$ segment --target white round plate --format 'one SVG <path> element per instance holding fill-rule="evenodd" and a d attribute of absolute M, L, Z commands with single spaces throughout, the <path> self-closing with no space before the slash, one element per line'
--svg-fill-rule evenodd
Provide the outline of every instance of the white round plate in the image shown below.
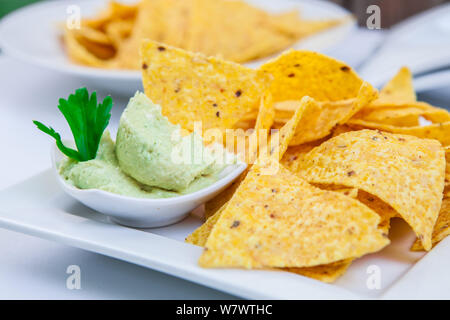
<path fill-rule="evenodd" d="M 61 29 L 60 24 L 65 22 L 70 13 L 66 10 L 75 4 L 80 7 L 82 17 L 93 16 L 106 6 L 109 0 L 81 0 L 75 2 L 71 0 L 62 0 L 60 1 L 47 1 L 28 6 L 14 12 L 4 18 L 0 22 L 0 48 L 11 56 L 32 64 L 37 65 L 70 75 L 82 79 L 87 87 L 108 89 L 108 91 L 130 95 L 138 90 L 142 90 L 141 75 L 140 71 L 112 70 L 106 70 L 75 65 L 69 61 L 63 49 L 61 41 Z M 305 18 L 324 19 L 344 17 L 350 14 L 346 10 L 332 3 L 316 0 L 302 1 L 280 0 L 246 0 L 250 3 L 271 12 L 281 12 L 295 8 L 299 9 Z M 355 27 L 355 22 L 350 18 L 348 23 L 312 36 L 298 43 L 293 47 L 314 50 L 323 50 L 337 43 Z M 256 67 L 264 61 L 257 61 L 247 64 L 252 67 Z M 133 3 L 137 0 L 119 0 L 125 3 Z"/>
<path fill-rule="evenodd" d="M 122 225 L 139 228 L 149 228 L 165 226 L 175 223 L 182 220 L 193 210 L 214 197 L 224 190 L 236 179 L 243 173 L 247 166 L 245 162 L 238 162 L 224 168 L 219 174 L 218 180 L 212 184 L 202 189 L 192 193 L 171 198 L 153 199 L 141 198 L 125 196 L 97 189 L 79 189 L 65 182 L 65 180 L 58 174 L 57 164 L 65 157 L 54 144 L 51 152 L 52 166 L 58 183 L 63 190 L 69 195 L 94 210 L 109 216 L 113 221 Z M 73 142 L 65 142 L 73 146 Z"/>

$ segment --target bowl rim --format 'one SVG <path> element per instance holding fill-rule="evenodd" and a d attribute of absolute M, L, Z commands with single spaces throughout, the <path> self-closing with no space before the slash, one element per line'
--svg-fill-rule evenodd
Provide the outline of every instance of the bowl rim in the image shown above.
<path fill-rule="evenodd" d="M 221 172 L 231 167 L 232 169 L 230 172 L 210 185 L 206 187 L 191 193 L 167 198 L 144 198 L 122 195 L 94 188 L 90 189 L 80 189 L 67 183 L 60 175 L 57 164 L 58 162 L 57 157 L 66 157 L 60 151 L 54 143 L 51 149 L 51 154 L 52 170 L 56 176 L 57 180 L 64 190 L 72 195 L 80 196 L 95 195 L 112 199 L 112 198 L 130 202 L 160 205 L 175 204 L 183 202 L 193 201 L 206 196 L 215 192 L 237 179 L 245 170 L 247 168 L 247 164 L 239 159 L 235 164 L 226 166 Z"/>

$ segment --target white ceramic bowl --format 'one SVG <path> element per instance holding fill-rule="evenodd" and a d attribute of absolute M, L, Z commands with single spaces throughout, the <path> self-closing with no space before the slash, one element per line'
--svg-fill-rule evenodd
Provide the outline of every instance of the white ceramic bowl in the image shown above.
<path fill-rule="evenodd" d="M 57 180 L 61 187 L 67 194 L 91 208 L 110 217 L 113 221 L 123 225 L 139 228 L 148 228 L 166 226 L 177 222 L 183 219 L 193 210 L 217 195 L 232 183 L 246 169 L 247 165 L 242 162 L 232 165 L 227 166 L 219 175 L 219 180 L 207 187 L 198 191 L 185 195 L 170 198 L 156 199 L 152 199 L 138 198 L 120 195 L 96 189 L 79 189 L 65 182 L 63 178 L 59 175 L 57 167 L 58 162 L 62 160 L 64 156 L 54 144 L 51 156 L 53 169 Z"/>
<path fill-rule="evenodd" d="M 13 57 L 29 63 L 59 72 L 81 79 L 87 87 L 106 89 L 107 91 L 130 96 L 138 90 L 142 90 L 141 71 L 111 70 L 106 70 L 75 65 L 67 58 L 60 40 L 61 32 L 60 23 L 65 21 L 68 16 L 67 10 L 70 5 L 77 5 L 81 10 L 81 17 L 93 16 L 106 6 L 109 0 L 60 0 L 42 2 L 31 5 L 16 11 L 7 16 L 0 21 L 0 46 L 5 53 Z M 346 10 L 330 2 L 314 0 L 305 1 L 275 0 L 245 0 L 270 12 L 281 12 L 295 8 L 299 9 L 304 17 L 315 19 L 339 18 L 349 15 Z M 294 48 L 320 51 L 334 45 L 346 36 L 357 25 L 350 19 L 347 23 L 309 37 L 295 44 Z M 257 67 L 268 58 L 246 64 L 251 67 Z M 120 2 L 132 3 L 137 0 L 120 0 Z"/>

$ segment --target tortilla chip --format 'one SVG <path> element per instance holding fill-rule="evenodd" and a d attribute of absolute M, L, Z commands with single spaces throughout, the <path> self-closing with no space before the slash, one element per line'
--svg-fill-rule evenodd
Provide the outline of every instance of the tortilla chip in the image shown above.
<path fill-rule="evenodd" d="M 64 40 L 66 47 L 66 51 L 68 56 L 73 62 L 84 65 L 88 66 L 97 67 L 101 67 L 106 68 L 106 62 L 95 55 L 79 42 L 74 32 L 70 30 L 66 30 L 64 36 Z"/>
<path fill-rule="evenodd" d="M 276 113 L 275 121 L 284 124 L 290 119 L 298 107 L 299 103 L 299 100 L 288 100 L 275 103 L 274 106 Z M 356 99 L 352 97 L 352 99 L 343 100 L 339 101 L 335 101 L 317 102 L 322 108 L 329 108 L 336 109 L 349 108 L 354 103 Z"/>
<path fill-rule="evenodd" d="M 207 219 L 205 223 L 198 228 L 191 234 L 187 237 L 185 241 L 188 243 L 195 245 L 204 247 L 213 227 L 217 222 L 221 214 L 224 210 L 226 206 L 226 202 L 220 209 Z"/>
<path fill-rule="evenodd" d="M 387 124 L 378 123 L 357 119 L 350 119 L 348 122 L 354 129 L 361 128 L 375 129 L 387 132 L 399 134 L 415 136 L 420 138 L 429 139 L 433 139 L 437 140 L 444 146 L 450 145 L 450 122 L 436 123 L 429 125 L 424 126 L 404 127 L 395 126 Z"/>
<path fill-rule="evenodd" d="M 347 271 L 353 260 L 354 259 L 344 259 L 346 260 L 338 261 L 333 263 L 311 267 L 297 268 L 287 268 L 281 269 L 286 271 L 295 273 L 318 280 L 328 283 L 331 283 L 335 281 Z"/>
<path fill-rule="evenodd" d="M 363 82 L 355 72 L 348 66 L 344 63 L 318 53 L 309 51 L 288 50 L 275 59 L 268 62 L 261 66 L 260 69 L 274 75 L 274 80 L 271 85 L 271 91 L 275 102 L 290 100 L 299 100 L 304 96 L 309 96 L 318 101 L 335 101 L 344 100 L 356 97 Z"/>
<path fill-rule="evenodd" d="M 353 100 L 351 104 L 345 104 L 341 105 L 341 108 L 337 108 L 333 103 L 323 103 L 321 107 L 317 107 L 310 115 L 304 117 L 297 130 L 292 140 L 290 145 L 298 145 L 320 139 L 330 134 L 332 130 L 336 125 L 345 123 L 358 111 L 377 97 L 377 90 L 364 81 L 358 94 L 357 98 Z"/>
<path fill-rule="evenodd" d="M 248 157 L 246 158 L 248 166 L 247 168 L 240 176 L 237 180 L 233 181 L 231 185 L 217 196 L 205 203 L 205 218 L 208 219 L 224 206 L 232 196 L 242 181 L 244 180 L 247 173 L 255 159 L 255 155 L 259 147 L 261 134 L 265 136 L 264 139 L 268 139 L 268 131 L 272 125 L 274 119 L 275 113 L 272 100 L 270 93 L 264 95 L 261 101 L 260 107 L 255 127 L 255 130 L 249 140 L 249 141 L 256 140 L 256 144 L 253 141 L 252 146 L 249 146 Z"/>
<path fill-rule="evenodd" d="M 294 172 L 298 172 L 298 167 L 301 162 L 303 157 L 311 150 L 319 145 L 327 139 L 323 139 L 315 141 L 296 146 L 290 146 L 282 157 L 281 164 L 290 170 Z"/>
<path fill-rule="evenodd" d="M 264 174 L 274 174 L 278 168 L 279 161 L 285 153 L 289 143 L 294 134 L 298 124 L 308 111 L 310 108 L 314 108 L 315 104 L 314 100 L 308 97 L 304 97 L 301 102 L 301 106 L 296 111 L 293 117 L 288 123 L 272 136 L 269 145 L 265 146 L 258 145 L 259 151 L 258 160 L 264 159 L 265 164 L 269 167 L 270 165 L 270 171 L 264 172 Z M 246 171 L 223 192 L 205 204 L 205 217 L 207 218 L 212 215 L 227 202 L 230 200 L 246 176 L 251 167 L 249 166 Z M 261 128 L 265 130 L 264 126 L 269 127 L 273 121 L 274 113 L 272 101 L 270 98 L 270 108 L 265 108 L 264 103 L 258 116 L 256 131 L 257 133 Z M 269 147 L 271 152 L 267 152 Z M 269 121 L 265 119 L 269 117 Z"/>
<path fill-rule="evenodd" d="M 416 95 L 413 87 L 412 76 L 410 70 L 406 67 L 402 67 L 399 71 L 383 88 L 380 92 L 380 96 L 376 103 L 384 103 L 388 102 L 390 103 L 394 102 L 399 103 L 407 103 L 416 101 Z"/>
<path fill-rule="evenodd" d="M 261 166 L 254 165 L 213 228 L 206 244 L 206 248 L 198 263 L 203 267 L 236 267 L 253 268 L 276 267 L 310 267 L 335 262 L 349 258 L 354 258 L 370 252 L 378 251 L 388 244 L 389 240 L 378 230 L 379 216 L 373 211 L 356 200 L 336 192 L 324 191 L 312 186 L 281 165 L 276 175 L 263 175 Z"/>
<path fill-rule="evenodd" d="M 339 261 L 334 263 L 312 267 L 298 268 L 282 268 L 281 270 L 299 274 L 305 276 L 328 283 L 334 282 L 339 277 L 343 275 L 350 265 L 353 259 L 348 259 L 343 261 Z M 186 242 L 195 245 L 204 247 L 211 232 L 218 220 L 225 207 L 223 206 L 201 226 L 198 228 L 190 235 L 186 238 Z"/>
<path fill-rule="evenodd" d="M 423 239 L 424 245 L 427 250 L 431 249 L 431 236 L 434 224 L 439 213 L 444 185 L 445 163 L 445 157 L 444 150 L 437 141 L 422 139 L 410 136 L 385 133 L 369 130 L 363 130 L 344 133 L 325 142 L 308 153 L 298 167 L 299 172 L 308 182 L 315 183 L 337 184 L 360 189 L 378 197 L 383 201 L 393 207 L 412 228 L 419 238 Z"/>
<path fill-rule="evenodd" d="M 347 124 L 342 124 L 344 125 L 339 125 L 334 128 L 332 132 L 331 137 L 334 137 L 340 135 L 340 134 L 352 131 L 358 130 L 360 129 L 355 129 L 354 127 Z"/>
<path fill-rule="evenodd" d="M 302 19 L 298 10 L 292 10 L 271 17 L 270 22 L 274 28 L 275 28 L 279 31 L 297 39 L 303 38 L 308 36 L 336 26 L 343 23 L 348 20 L 348 18 L 340 19 L 318 20 L 308 20 Z"/>
<path fill-rule="evenodd" d="M 433 247 L 442 240 L 450 234 L 450 198 L 444 197 L 440 211 L 435 225 L 433 230 L 432 237 L 432 245 Z M 414 243 L 411 248 L 412 251 L 423 251 L 424 248 L 420 239 L 416 239 Z"/>
<path fill-rule="evenodd" d="M 111 40 L 108 35 L 101 31 L 85 26 L 81 26 L 81 28 L 79 29 L 74 29 L 70 30 L 75 34 L 76 37 L 80 37 L 85 39 L 91 42 L 100 44 L 105 45 L 110 45 L 112 44 Z"/>
<path fill-rule="evenodd" d="M 357 196 L 358 200 L 367 206 L 380 215 L 381 219 L 380 221 L 379 228 L 387 235 L 389 231 L 390 227 L 390 220 L 395 217 L 399 216 L 397 212 L 389 205 L 377 197 L 362 190 L 359 190 Z"/>
<path fill-rule="evenodd" d="M 367 106 L 353 117 L 353 119 L 361 119 L 370 122 L 375 122 L 397 126 L 419 126 L 419 117 L 422 117 L 430 121 L 437 123 L 447 122 L 450 121 L 450 114 L 447 110 L 435 107 L 423 102 L 412 102 L 414 103 L 400 104 L 385 104 L 369 105 Z"/>
<path fill-rule="evenodd" d="M 318 106 L 317 102 L 309 97 L 306 96 L 301 99 L 299 106 L 291 119 L 276 133 L 270 138 L 273 140 L 278 139 L 279 143 L 277 143 L 274 148 L 272 142 L 271 144 L 270 156 L 275 156 L 277 162 L 281 160 L 296 133 L 297 128 L 312 114 L 317 110 Z"/>
<path fill-rule="evenodd" d="M 133 69 L 140 70 L 142 65 L 139 56 L 139 49 L 143 39 L 151 39 L 157 41 L 163 41 L 165 26 L 163 19 L 164 13 L 167 8 L 166 5 L 166 0 L 142 0 L 138 6 L 138 13 L 133 28 L 131 36 L 121 44 L 115 63 L 115 68 L 128 69 Z"/>
<path fill-rule="evenodd" d="M 146 39 L 142 44 L 141 52 L 142 56 L 143 82 L 146 95 L 154 102 L 161 105 L 163 114 L 168 117 L 171 122 L 179 124 L 184 128 L 191 131 L 194 129 L 194 122 L 201 121 L 204 129 L 217 128 L 223 131 L 228 128 L 233 128 L 236 123 L 250 113 L 255 112 L 258 108 L 260 99 L 270 83 L 270 76 L 263 72 L 256 71 L 234 63 L 220 60 L 212 57 L 208 58 L 202 55 L 192 53 L 165 45 Z"/>
<path fill-rule="evenodd" d="M 85 19 L 82 21 L 82 25 L 92 28 L 100 30 L 104 30 L 105 26 L 109 23 L 113 21 L 120 20 L 134 20 L 138 11 L 138 4 L 125 4 L 118 2 L 114 1 L 110 1 L 107 7 L 94 18 Z"/>
<path fill-rule="evenodd" d="M 272 28 L 267 22 L 271 16 L 268 13 L 258 8 L 252 6 L 242 1 L 221 1 L 195 0 L 192 5 L 194 5 L 192 23 L 188 38 L 188 43 L 186 48 L 191 51 L 204 53 L 206 55 L 218 55 L 224 59 L 236 62 L 243 62 L 248 61 L 275 53 L 286 48 L 296 40 Z"/>
<path fill-rule="evenodd" d="M 126 39 L 130 36 L 134 25 L 134 21 L 128 20 L 115 20 L 106 25 L 105 31 L 111 42 L 117 50 L 119 49 L 124 41 Z"/>
<path fill-rule="evenodd" d="M 338 192 L 355 199 L 358 197 L 358 189 L 356 188 L 347 187 L 339 185 L 321 184 L 313 184 L 314 186 L 319 188 L 323 190 Z"/>

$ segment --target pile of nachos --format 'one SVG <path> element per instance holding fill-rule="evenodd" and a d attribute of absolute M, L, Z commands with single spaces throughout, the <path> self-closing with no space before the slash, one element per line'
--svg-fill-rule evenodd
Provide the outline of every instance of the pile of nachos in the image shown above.
<path fill-rule="evenodd" d="M 316 52 L 289 50 L 255 70 L 236 63 L 187 51 L 150 40 L 144 40 L 141 45 L 141 64 L 145 93 L 154 102 L 161 105 L 163 114 L 187 130 L 192 131 L 196 121 L 201 121 L 205 129 L 217 128 L 224 134 L 230 129 L 252 129 L 249 140 L 266 130 L 272 143 L 270 148 L 255 143 L 248 146 L 245 153 L 255 155 L 244 173 L 229 188 L 205 204 L 205 223 L 187 237 L 186 242 L 205 248 L 197 263 L 204 268 L 232 268 L 285 270 L 326 282 L 332 282 L 345 273 L 355 259 L 381 250 L 390 244 L 389 233 L 392 219 L 403 219 L 417 236 L 410 250 L 429 250 L 450 233 L 450 169 L 448 165 L 450 138 L 450 112 L 417 100 L 410 71 L 404 67 L 379 91 L 359 77 L 353 69 L 344 63 Z"/>

